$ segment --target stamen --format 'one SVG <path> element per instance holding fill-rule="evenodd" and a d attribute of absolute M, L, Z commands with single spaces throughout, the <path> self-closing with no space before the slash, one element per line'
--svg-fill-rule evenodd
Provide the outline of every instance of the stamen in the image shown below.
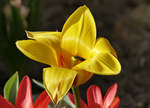
<path fill-rule="evenodd" d="M 74 56 L 74 58 L 78 60 L 82 61 L 86 60 L 83 58 L 78 56 Z"/>
<path fill-rule="evenodd" d="M 73 56 L 72 59 L 72 66 L 74 66 L 80 63 L 86 59 L 84 59 L 78 56 Z"/>

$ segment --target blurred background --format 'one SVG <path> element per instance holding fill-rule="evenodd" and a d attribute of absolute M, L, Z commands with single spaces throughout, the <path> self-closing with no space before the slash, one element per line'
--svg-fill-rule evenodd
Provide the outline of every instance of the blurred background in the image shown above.
<path fill-rule="evenodd" d="M 117 51 L 120 61 L 122 65 L 122 71 L 119 75 L 115 76 L 99 76 L 95 75 L 85 84 L 80 87 L 81 93 L 82 98 L 86 101 L 86 90 L 91 84 L 95 84 L 101 87 L 104 95 L 107 89 L 115 82 L 119 83 L 118 95 L 121 99 L 121 103 L 119 108 L 150 108 L 150 47 L 150 0 L 21 0 L 0 0 L 0 83 L 0 94 L 4 93 L 3 92 L 3 87 L 5 83 L 8 79 L 14 72 L 18 71 L 20 76 L 27 74 L 32 78 L 37 80 L 42 81 L 42 67 L 48 67 L 44 65 L 31 60 L 26 57 L 16 48 L 15 44 L 16 40 L 20 40 L 27 39 L 24 30 L 37 31 L 60 31 L 68 17 L 72 14 L 76 8 L 82 5 L 86 4 L 90 9 L 95 19 L 96 24 L 97 28 L 97 37 L 103 36 L 108 38 L 113 46 Z M 37 93 L 41 92 L 41 88 L 34 84 L 33 85 L 33 93 L 37 94 Z"/>

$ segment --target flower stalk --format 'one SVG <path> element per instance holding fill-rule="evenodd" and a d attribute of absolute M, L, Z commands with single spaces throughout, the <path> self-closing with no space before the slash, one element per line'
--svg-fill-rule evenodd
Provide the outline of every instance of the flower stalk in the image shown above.
<path fill-rule="evenodd" d="M 81 108 L 80 99 L 79 86 L 75 87 L 72 87 L 72 90 L 75 102 L 76 108 Z"/>

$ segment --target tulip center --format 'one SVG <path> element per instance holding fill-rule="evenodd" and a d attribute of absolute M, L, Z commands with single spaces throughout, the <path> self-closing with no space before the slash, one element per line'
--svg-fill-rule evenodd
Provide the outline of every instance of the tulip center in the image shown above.
<path fill-rule="evenodd" d="M 86 59 L 84 59 L 78 56 L 73 56 L 71 59 L 72 63 L 72 67 L 80 63 Z"/>
<path fill-rule="evenodd" d="M 59 65 L 58 63 L 59 67 L 63 67 L 71 69 L 71 68 L 80 63 L 84 61 L 85 59 L 82 58 L 78 56 L 74 56 L 66 55 L 62 53 L 60 53 L 58 57 L 59 63 L 58 61 Z"/>
<path fill-rule="evenodd" d="M 64 67 L 64 58 L 62 54 L 59 54 L 59 64 L 57 64 L 61 67 Z"/>

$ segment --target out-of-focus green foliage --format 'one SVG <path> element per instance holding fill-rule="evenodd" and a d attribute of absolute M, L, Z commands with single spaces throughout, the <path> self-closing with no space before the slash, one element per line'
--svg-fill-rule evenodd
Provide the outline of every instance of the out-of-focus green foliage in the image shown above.
<path fill-rule="evenodd" d="M 63 99 L 65 102 L 73 108 L 75 108 L 75 106 L 71 101 L 68 96 L 67 94 Z"/>
<path fill-rule="evenodd" d="M 15 104 L 15 102 L 16 98 L 19 85 L 19 77 L 17 71 L 13 76 L 12 75 L 6 83 L 4 87 L 4 98 L 6 99 L 13 104 Z"/>
<path fill-rule="evenodd" d="M 40 14 L 40 8 L 41 0 L 29 0 L 28 6 L 30 9 L 29 17 L 27 19 L 29 27 L 29 29 L 32 29 L 37 26 L 38 19 Z"/>
<path fill-rule="evenodd" d="M 1 63 L 3 63 L 5 67 L 6 67 L 8 71 L 13 73 L 17 71 L 16 70 L 20 72 L 19 74 L 23 75 L 23 73 L 27 72 L 28 59 L 21 53 L 20 53 L 16 47 L 15 43 L 17 40 L 21 40 L 26 38 L 25 31 L 26 29 L 31 30 L 31 28 L 35 28 L 38 23 L 38 17 L 40 13 L 40 0 L 28 0 L 26 1 L 28 5 L 29 6 L 25 6 L 24 11 L 20 8 L 24 6 L 16 1 L 18 0 L 2 0 L 0 3 L 0 57 Z M 27 14 L 27 17 L 23 16 L 23 12 Z M 14 2 L 16 3 L 12 3 L 12 1 Z"/>
<path fill-rule="evenodd" d="M 10 39 L 12 43 L 13 41 L 13 43 L 19 39 L 24 39 L 25 38 L 24 35 L 24 31 L 25 27 L 24 26 L 24 22 L 23 17 L 22 17 L 19 9 L 13 6 L 10 6 L 10 10 L 9 21 L 9 41 Z"/>
<path fill-rule="evenodd" d="M 45 89 L 44 84 L 43 86 L 43 82 L 42 84 L 41 82 L 34 79 L 31 80 L 38 86 L 44 89 Z"/>

